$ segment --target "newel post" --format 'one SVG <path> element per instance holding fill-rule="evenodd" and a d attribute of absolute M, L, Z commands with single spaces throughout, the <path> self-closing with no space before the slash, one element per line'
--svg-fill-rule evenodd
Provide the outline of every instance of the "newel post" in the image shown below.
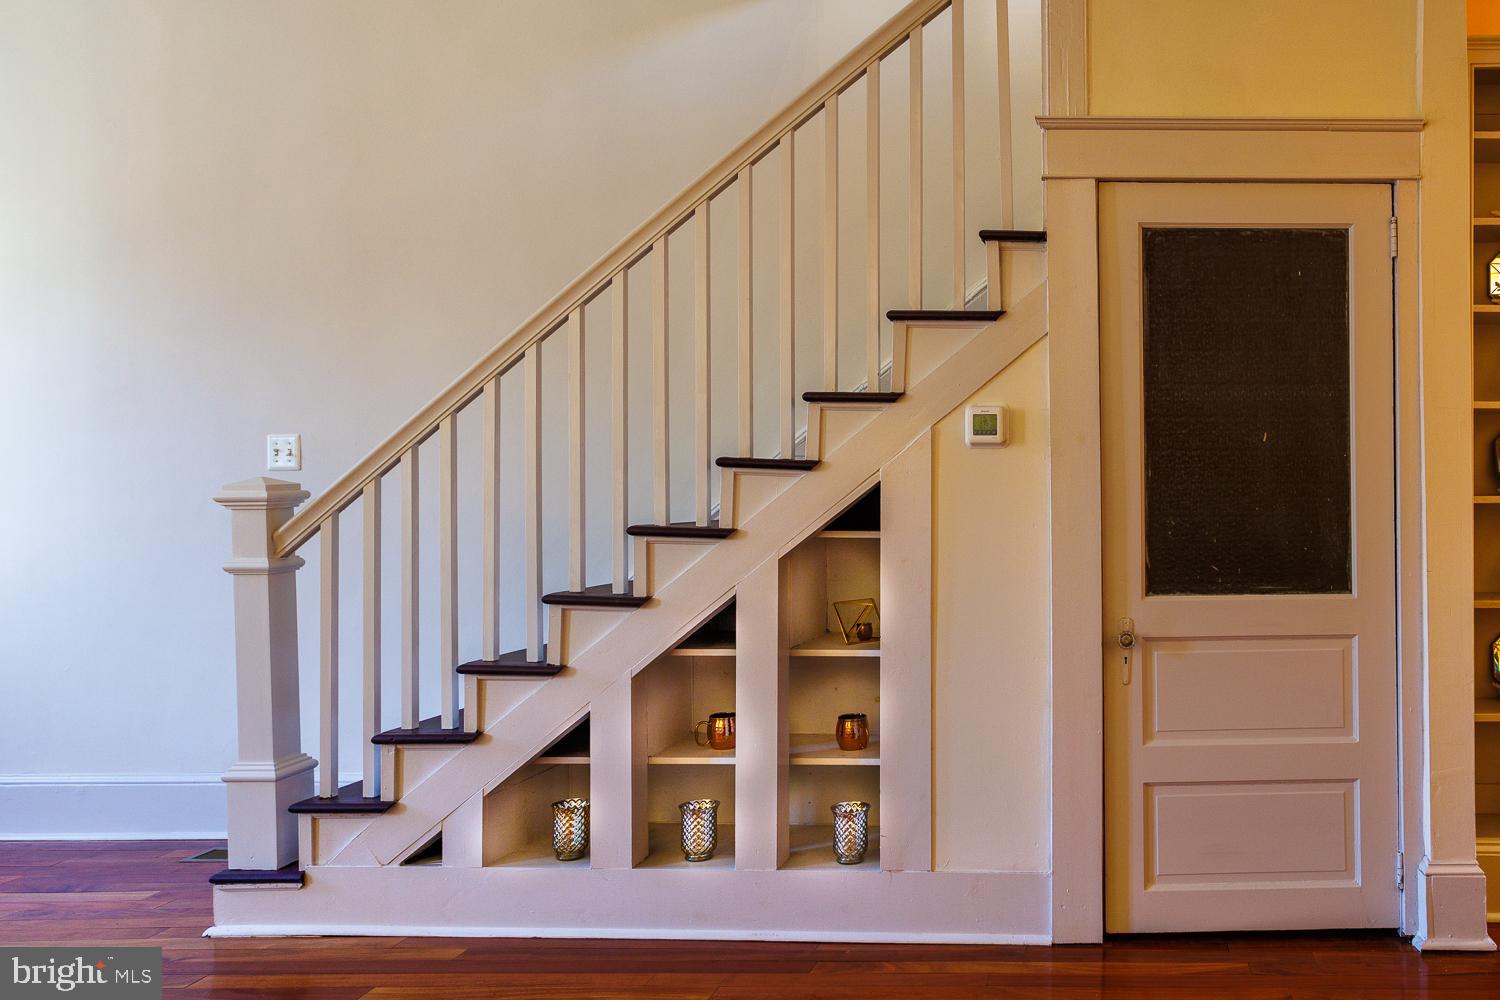
<path fill-rule="evenodd" d="M 305 563 L 299 556 L 276 557 L 273 536 L 309 494 L 297 484 L 261 476 L 225 486 L 214 500 L 232 513 L 232 558 L 223 568 L 233 577 L 236 676 L 237 760 L 221 778 L 227 785 L 229 869 L 273 871 L 297 860 L 297 827 L 287 806 L 312 794 L 312 771 L 317 761 L 300 751 L 300 729 L 295 571 Z"/>

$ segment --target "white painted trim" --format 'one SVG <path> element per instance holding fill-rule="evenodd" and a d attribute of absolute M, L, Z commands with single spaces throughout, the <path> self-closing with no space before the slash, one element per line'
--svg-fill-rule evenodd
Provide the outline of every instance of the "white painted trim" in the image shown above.
<path fill-rule="evenodd" d="M 479 868 L 314 866 L 307 869 L 304 887 L 298 892 L 214 892 L 215 921 L 206 936 L 333 935 L 478 936 L 695 940 L 752 940 L 848 942 L 1047 943 L 1047 874 L 1036 871 L 967 873 L 809 869 L 599 869 L 554 866 L 527 868 L 492 866 Z M 755 901 L 754 905 L 704 911 L 682 906 L 683 898 L 716 898 L 726 895 Z M 847 907 L 849 898 L 861 899 L 862 906 Z"/>
<path fill-rule="evenodd" d="M 222 774 L 205 772 L 114 774 L 0 774 L 0 841 L 37 840 L 80 841 L 94 840 L 225 839 L 227 810 L 225 779 L 232 771 Z M 340 776 L 340 785 L 359 779 L 358 773 Z"/>
<path fill-rule="evenodd" d="M 1188 181 L 1253 180 L 1360 181 L 1388 182 L 1421 177 L 1422 121 L 1407 119 L 1260 119 L 1038 118 L 1043 128 L 1044 177 L 1132 181 L 1157 180 Z"/>
<path fill-rule="evenodd" d="M 203 937 L 215 938 L 346 936 L 466 937 L 652 940 L 774 941 L 828 943 L 1047 945 L 1051 942 L 1046 934 L 968 934 L 876 932 L 839 933 L 829 932 L 757 931 L 678 928 L 509 927 L 488 927 L 425 925 L 330 925 L 258 924 L 228 926 L 214 925 L 204 931 Z M 215 891 L 224 891 L 232 887 L 220 887 Z"/>

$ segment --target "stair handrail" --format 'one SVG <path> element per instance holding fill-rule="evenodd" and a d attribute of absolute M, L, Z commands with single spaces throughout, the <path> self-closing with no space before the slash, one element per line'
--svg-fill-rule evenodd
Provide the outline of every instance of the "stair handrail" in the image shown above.
<path fill-rule="evenodd" d="M 858 81 L 870 66 L 900 46 L 911 32 L 939 16 L 954 0 L 912 0 L 738 146 L 613 247 L 354 466 L 276 530 L 273 540 L 274 557 L 285 559 L 315 535 L 324 521 L 355 503 L 369 483 L 393 469 L 403 455 L 437 432 L 440 424 L 476 398 L 486 384 L 519 362 L 527 349 L 563 325 L 573 310 L 589 303 L 610 285 L 612 278 L 644 257 L 658 240 L 665 238 L 691 219 L 699 206 L 731 185 L 740 174 L 775 149 L 785 135 L 815 115 L 825 103 Z"/>

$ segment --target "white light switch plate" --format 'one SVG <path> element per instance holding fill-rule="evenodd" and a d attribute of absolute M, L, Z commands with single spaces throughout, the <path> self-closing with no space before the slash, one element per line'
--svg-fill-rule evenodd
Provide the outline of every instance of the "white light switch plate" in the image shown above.
<path fill-rule="evenodd" d="M 272 471 L 295 471 L 302 469 L 302 454 L 300 434 L 274 434 L 267 437 L 267 470 Z"/>

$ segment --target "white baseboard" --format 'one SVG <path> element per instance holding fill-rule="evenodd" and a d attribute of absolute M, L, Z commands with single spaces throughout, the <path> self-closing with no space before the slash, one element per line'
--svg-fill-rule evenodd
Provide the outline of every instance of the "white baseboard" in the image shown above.
<path fill-rule="evenodd" d="M 223 839 L 226 835 L 226 800 L 224 786 L 218 773 L 188 774 L 0 774 L 0 840 L 96 840 Z"/>
<path fill-rule="evenodd" d="M 100 775 L 0 775 L 0 840 L 216 839 L 225 837 L 226 807 L 224 787 L 218 774 Z"/>

